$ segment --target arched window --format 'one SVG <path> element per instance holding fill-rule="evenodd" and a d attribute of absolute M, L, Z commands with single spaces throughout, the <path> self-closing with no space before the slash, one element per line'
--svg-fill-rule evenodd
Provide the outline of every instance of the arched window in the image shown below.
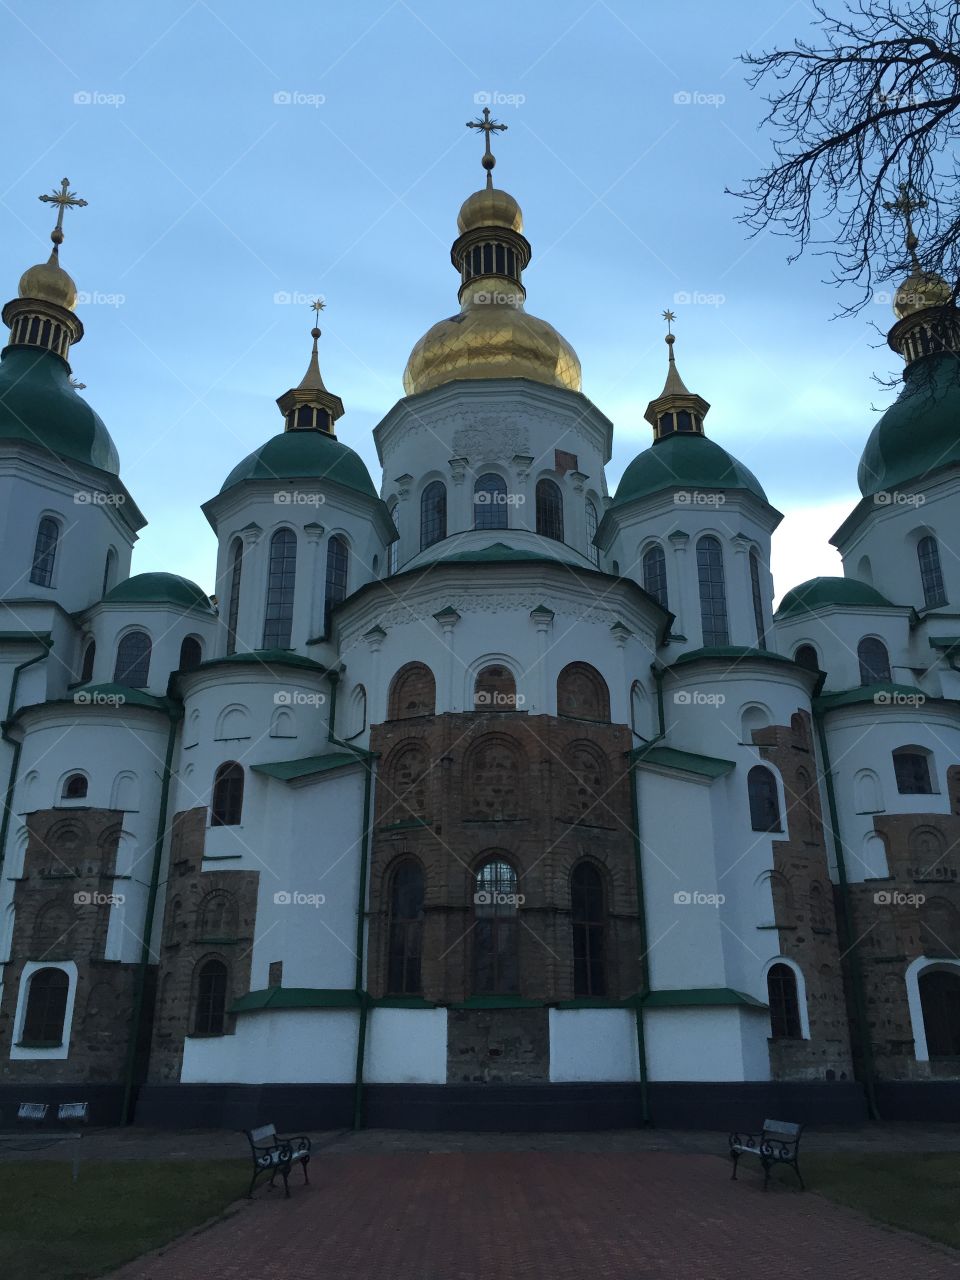
<path fill-rule="evenodd" d="M 891 673 L 888 652 L 882 641 L 875 637 L 865 637 L 859 642 L 857 651 L 860 671 L 860 686 L 891 681 Z"/>
<path fill-rule="evenodd" d="M 388 696 L 388 719 L 398 719 L 435 714 L 436 691 L 435 680 L 432 672 L 423 663 L 407 663 L 393 677 Z"/>
<path fill-rule="evenodd" d="M 181 645 L 178 668 L 179 672 L 188 672 L 196 669 L 202 663 L 202 647 L 200 641 L 194 637 L 190 636 L 184 638 Z"/>
<path fill-rule="evenodd" d="M 474 709 L 478 711 L 513 711 L 517 709 L 517 698 L 515 680 L 510 669 L 498 663 L 483 668 L 476 676 L 474 695 Z"/>
<path fill-rule="evenodd" d="M 558 485 L 547 477 L 537 481 L 535 496 L 536 518 L 536 530 L 538 534 L 562 542 L 564 538 L 562 493 Z"/>
<path fill-rule="evenodd" d="M 932 780 L 929 761 L 930 753 L 922 747 L 907 746 L 897 749 L 892 753 L 898 791 L 902 794 L 932 794 L 934 790 Z"/>
<path fill-rule="evenodd" d="M 630 698 L 631 729 L 636 736 L 646 737 L 649 727 L 649 716 L 646 693 L 638 681 L 634 681 L 631 687 Z"/>
<path fill-rule="evenodd" d="M 243 553 L 243 540 L 237 537 L 233 542 L 230 553 L 229 576 L 229 596 L 227 620 L 227 654 L 231 655 L 236 652 L 240 599 Z"/>
<path fill-rule="evenodd" d="M 642 571 L 643 587 L 664 609 L 668 609 L 668 598 L 665 554 L 663 548 L 658 544 L 653 544 L 642 555 Z"/>
<path fill-rule="evenodd" d="M 934 956 L 960 960 L 960 911 L 946 898 L 934 896 L 926 898 L 920 908 L 920 943 L 923 954 L 929 957 Z"/>
<path fill-rule="evenodd" d="M 62 789 L 61 798 L 65 800 L 76 800 L 86 798 L 88 793 L 88 779 L 81 773 L 70 774 L 65 780 Z"/>
<path fill-rule="evenodd" d="M 426 822 L 428 818 L 428 806 L 430 766 L 425 748 L 421 743 L 413 741 L 399 747 L 391 756 L 385 772 L 388 781 L 383 793 L 383 805 L 382 820 L 387 824 L 414 821 Z"/>
<path fill-rule="evenodd" d="M 211 810 L 211 826 L 228 826 L 239 825 L 241 820 L 244 784 L 244 774 L 242 766 L 236 762 L 225 762 L 218 767 L 214 781 Z"/>
<path fill-rule="evenodd" d="M 230 892 L 215 892 L 207 897 L 201 906 L 198 933 L 201 940 L 222 942 L 236 939 L 239 928 L 239 914 L 236 899 Z"/>
<path fill-rule="evenodd" d="M 62 1044 L 69 984 L 68 974 L 60 968 L 47 967 L 37 970 L 30 976 L 25 1014 L 21 1037 L 21 1043 L 34 1047 L 54 1047 Z"/>
<path fill-rule="evenodd" d="M 324 613 L 324 634 L 329 636 L 333 608 L 344 600 L 347 594 L 349 551 L 346 540 L 337 534 L 329 538 L 327 550 Z"/>
<path fill-rule="evenodd" d="M 794 655 L 794 661 L 803 668 L 813 671 L 820 671 L 819 658 L 816 649 L 811 645 L 805 644 L 798 647 Z"/>
<path fill-rule="evenodd" d="M 223 1035 L 225 1021 L 227 989 L 227 967 L 222 961 L 211 959 L 202 964 L 198 972 L 196 1004 L 194 1023 L 194 1035 Z"/>
<path fill-rule="evenodd" d="M 939 551 L 937 540 L 930 534 L 920 539 L 917 545 L 917 550 L 925 607 L 929 608 L 946 603 Z"/>
<path fill-rule="evenodd" d="M 117 557 L 114 549 L 110 548 L 107 552 L 105 559 L 102 583 L 102 589 L 101 596 L 104 597 L 114 584 Z"/>
<path fill-rule="evenodd" d="M 766 648 L 763 596 L 761 586 L 759 558 L 755 550 L 751 550 L 749 557 L 752 599 L 758 646 L 761 650 Z"/>
<path fill-rule="evenodd" d="M 367 728 L 367 697 L 365 688 L 362 684 L 356 686 L 351 695 L 350 704 L 350 738 L 354 737 L 362 733 Z"/>
<path fill-rule="evenodd" d="M 399 864 L 393 874 L 390 891 L 390 909 L 388 935 L 387 995 L 419 994 L 421 990 L 421 972 L 424 889 L 423 871 L 417 862 L 407 858 Z"/>
<path fill-rule="evenodd" d="M 605 910 L 603 881 L 599 870 L 588 862 L 581 862 L 574 868 L 571 878 L 571 913 L 573 930 L 574 996 L 596 997 L 606 995 L 605 932 Z"/>
<path fill-rule="evenodd" d="M 500 994 L 517 994 L 519 990 L 517 877 L 512 865 L 497 857 L 487 862 L 480 868 L 475 877 L 473 946 L 474 966 L 474 992 L 479 995 Z"/>
<path fill-rule="evenodd" d="M 36 538 L 30 578 L 31 583 L 47 587 L 51 587 L 59 536 L 59 526 L 53 518 L 44 515 L 39 522 Z"/>
<path fill-rule="evenodd" d="M 575 662 L 567 665 L 559 674 L 557 684 L 557 715 L 606 722 L 610 720 L 610 708 L 609 693 L 606 683 L 598 671 L 587 663 Z"/>
<path fill-rule="evenodd" d="M 697 542 L 697 565 L 703 641 L 704 647 L 726 646 L 729 642 L 722 550 L 719 540 L 714 535 L 706 535 Z"/>
<path fill-rule="evenodd" d="M 932 1058 L 960 1058 L 960 972 L 936 969 L 922 972 L 919 977 L 918 984 L 928 1056 Z"/>
<path fill-rule="evenodd" d="M 126 633 L 119 642 L 114 673 L 114 682 L 133 688 L 144 688 L 148 684 L 152 647 L 151 639 L 145 632 L 137 630 Z"/>
<path fill-rule="evenodd" d="M 524 798 L 527 781 L 528 763 L 525 754 L 516 742 L 500 734 L 492 733 L 477 738 L 465 754 L 463 765 L 462 810 L 464 818 L 469 821 L 501 821 L 521 818 L 525 810 Z"/>
<path fill-rule="evenodd" d="M 747 781 L 751 824 L 753 831 L 778 832 L 782 830 L 776 779 L 772 771 L 763 765 L 757 765 L 749 770 Z"/>
<path fill-rule="evenodd" d="M 486 473 L 477 478 L 474 488 L 474 528 L 479 529 L 502 529 L 508 527 L 507 512 L 507 491 L 505 479 L 495 473 Z"/>
<path fill-rule="evenodd" d="M 587 552 L 595 566 L 599 566 L 599 548 L 593 543 L 598 527 L 598 514 L 596 506 L 591 499 L 587 499 L 585 506 L 586 526 Z"/>
<path fill-rule="evenodd" d="M 426 486 L 421 496 L 421 536 L 420 541 L 421 551 L 446 537 L 447 507 L 446 489 L 444 483 L 436 479 Z"/>
<path fill-rule="evenodd" d="M 767 975 L 768 999 L 771 1023 L 771 1034 L 773 1039 L 802 1039 L 802 1032 L 797 987 L 796 975 L 790 966 L 778 963 L 771 966 Z"/>
<path fill-rule="evenodd" d="M 96 651 L 96 645 L 95 641 L 91 639 L 87 645 L 83 654 L 80 675 L 80 679 L 81 683 L 88 683 L 92 681 Z"/>
<path fill-rule="evenodd" d="M 296 535 L 290 528 L 279 528 L 271 538 L 263 640 L 263 649 L 290 648 L 291 640 L 295 589 L 297 547 Z"/>
<path fill-rule="evenodd" d="M 397 572 L 399 551 L 399 536 L 395 540 L 390 543 L 387 551 L 388 561 L 388 574 L 392 575 Z M 392 522 L 399 535 L 398 523 L 398 504 L 395 500 L 389 507 L 389 513 Z"/>
<path fill-rule="evenodd" d="M 854 806 L 857 813 L 871 813 L 883 811 L 882 791 L 878 775 L 872 770 L 865 769 L 858 771 L 854 778 Z"/>

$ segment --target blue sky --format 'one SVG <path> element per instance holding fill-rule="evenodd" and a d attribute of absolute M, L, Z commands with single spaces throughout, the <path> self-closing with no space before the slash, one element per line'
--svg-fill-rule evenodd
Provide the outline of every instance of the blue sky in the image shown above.
<path fill-rule="evenodd" d="M 347 405 L 337 434 L 361 453 L 379 482 L 371 430 L 399 396 L 408 352 L 426 327 L 456 309 L 457 277 L 448 260 L 459 203 L 483 181 L 478 140 L 464 125 L 485 93 L 510 131 L 498 140 L 496 180 L 520 200 L 534 257 L 526 276 L 529 310 L 551 321 L 579 350 L 586 393 L 616 424 L 610 487 L 651 436 L 642 411 L 665 377 L 662 309 L 675 309 L 678 364 L 688 385 L 712 403 L 707 432 L 753 469 L 786 519 L 775 537 L 773 566 L 779 594 L 801 578 L 841 570 L 826 539 L 857 499 L 856 466 L 866 435 L 893 394 L 871 380 L 899 365 L 871 324 L 890 327 L 890 306 L 872 304 L 858 318 L 833 320 L 841 297 L 826 283 L 830 262 L 810 255 L 788 266 L 789 242 L 772 234 L 749 240 L 724 189 L 759 171 L 770 153 L 769 139 L 757 131 L 764 103 L 745 83 L 737 54 L 812 34 L 805 4 L 537 0 L 505 8 L 431 0 L 358 0 L 350 5 L 280 0 L 272 5 L 178 0 L 152 5 L 15 1 L 0 6 L 5 130 L 0 212 L 4 298 L 14 296 L 21 271 L 47 255 L 52 218 L 36 198 L 66 175 L 90 207 L 68 213 L 62 262 L 90 300 L 78 309 L 87 332 L 71 363 L 119 447 L 124 481 L 150 521 L 135 551 L 134 571 L 168 568 L 213 589 L 215 541 L 199 509 L 239 459 L 282 428 L 274 398 L 301 379 L 309 356 L 310 295 L 327 298 L 320 357 L 327 384 Z"/>

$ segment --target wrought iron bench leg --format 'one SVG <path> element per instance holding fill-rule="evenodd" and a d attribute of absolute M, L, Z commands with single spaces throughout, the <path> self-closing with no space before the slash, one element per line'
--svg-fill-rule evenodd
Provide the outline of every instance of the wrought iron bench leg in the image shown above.
<path fill-rule="evenodd" d="M 764 1172 L 764 1177 L 763 1190 L 765 1193 L 768 1189 L 768 1181 L 769 1183 L 771 1164 L 766 1160 L 762 1161 Z"/>
<path fill-rule="evenodd" d="M 285 1192 L 285 1198 L 290 1198 L 289 1185 L 288 1186 L 289 1170 L 289 1165 L 281 1169 Z"/>
<path fill-rule="evenodd" d="M 309 1162 L 309 1157 L 306 1157 L 302 1163 L 305 1184 L 309 1184 L 309 1179 L 308 1175 L 307 1166 Z"/>
<path fill-rule="evenodd" d="M 731 1152 L 732 1168 L 731 1180 L 737 1180 L 737 1170 L 739 1155 L 737 1152 Z"/>
<path fill-rule="evenodd" d="M 801 1190 L 805 1191 L 805 1184 L 799 1169 L 798 1162 L 793 1160 L 792 1165 L 800 1183 Z"/>

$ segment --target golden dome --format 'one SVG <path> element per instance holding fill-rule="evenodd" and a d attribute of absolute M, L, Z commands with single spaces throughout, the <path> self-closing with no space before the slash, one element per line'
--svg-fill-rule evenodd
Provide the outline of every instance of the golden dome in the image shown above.
<path fill-rule="evenodd" d="M 953 288 L 938 274 L 915 270 L 898 288 L 894 297 L 893 309 L 899 319 L 927 308 L 948 305 L 953 299 Z"/>
<path fill-rule="evenodd" d="M 57 249 L 55 245 L 48 262 L 30 267 L 22 276 L 19 283 L 19 297 L 50 302 L 71 311 L 75 309 L 78 295 L 76 286 L 70 275 L 59 266 Z"/>
<path fill-rule="evenodd" d="M 467 198 L 461 207 L 458 217 L 458 226 L 461 233 L 483 226 L 497 226 L 506 227 L 521 234 L 523 230 L 522 212 L 518 203 L 509 193 L 494 187 L 488 187 L 477 191 Z"/>
<path fill-rule="evenodd" d="M 411 353 L 403 377 L 405 393 L 413 395 L 457 379 L 527 378 L 534 381 L 579 392 L 582 386 L 580 361 L 572 346 L 547 322 L 525 312 L 517 294 L 478 292 L 467 291 L 460 314 L 437 322 L 418 342 Z M 504 288 L 504 281 L 480 281 Z"/>

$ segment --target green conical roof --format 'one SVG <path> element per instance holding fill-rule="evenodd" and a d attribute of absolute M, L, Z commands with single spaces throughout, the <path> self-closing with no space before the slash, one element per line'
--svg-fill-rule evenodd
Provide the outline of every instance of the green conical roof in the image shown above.
<path fill-rule="evenodd" d="M 222 487 L 221 493 L 246 480 L 274 481 L 280 484 L 297 479 L 331 480 L 373 498 L 377 497 L 376 489 L 364 463 L 356 452 L 324 430 L 291 430 L 275 436 L 248 456 L 231 471 Z"/>
<path fill-rule="evenodd" d="M 856 607 L 893 607 L 891 602 L 873 587 L 854 579 L 841 577 L 821 576 L 809 580 L 793 588 L 784 595 L 777 611 L 777 617 L 781 619 L 829 605 Z"/>
<path fill-rule="evenodd" d="M 882 416 L 870 435 L 859 464 L 858 481 L 862 494 L 866 497 L 879 492 L 895 490 L 922 481 L 929 474 L 946 466 L 960 463 L 960 365 L 956 353 L 945 352 L 915 361 L 905 372 L 905 385 L 898 398 Z"/>
<path fill-rule="evenodd" d="M 207 612 L 213 612 L 209 598 L 199 585 L 181 576 L 164 572 L 149 572 L 133 576 L 118 584 L 108 592 L 104 598 L 105 603 L 127 603 L 131 604 L 162 603 L 188 609 L 202 609 Z"/>
<path fill-rule="evenodd" d="M 116 448 L 102 420 L 71 386 L 68 367 L 60 357 L 48 351 L 26 346 L 9 346 L 3 351 L 0 366 L 0 440 L 21 440 L 48 450 L 56 456 L 84 463 L 114 475 L 119 474 L 119 460 Z"/>
<path fill-rule="evenodd" d="M 766 503 L 765 492 L 752 472 L 720 446 L 707 437 L 696 433 L 674 433 L 657 441 L 637 456 L 627 467 L 617 488 L 612 506 L 616 506 L 670 488 L 691 489 L 746 489 Z"/>

